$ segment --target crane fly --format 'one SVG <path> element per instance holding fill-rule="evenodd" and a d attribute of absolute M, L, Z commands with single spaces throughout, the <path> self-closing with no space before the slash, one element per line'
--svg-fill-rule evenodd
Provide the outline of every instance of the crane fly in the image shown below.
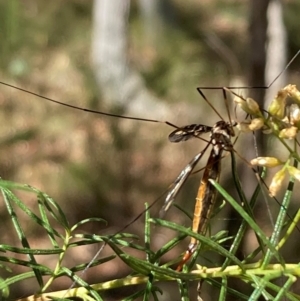
<path fill-rule="evenodd" d="M 216 190 L 209 180 L 213 180 L 218 181 L 221 173 L 221 162 L 223 151 L 231 151 L 232 147 L 231 138 L 235 136 L 233 126 L 236 126 L 236 123 L 226 122 L 222 120 L 217 122 L 213 127 L 202 125 L 189 125 L 173 131 L 169 136 L 169 140 L 172 142 L 177 142 L 186 141 L 192 138 L 200 136 L 200 134 L 210 132 L 210 140 L 204 150 L 197 154 L 191 161 L 182 171 L 174 183 L 176 185 L 168 194 L 162 210 L 166 212 L 174 200 L 180 189 L 194 168 L 210 145 L 212 146 L 212 148 L 201 180 L 196 198 L 192 224 L 192 231 L 196 233 L 204 234 L 212 211 L 214 206 L 217 193 Z M 191 257 L 198 245 L 198 242 L 193 236 L 187 250 L 176 270 L 181 271 L 183 266 Z"/>

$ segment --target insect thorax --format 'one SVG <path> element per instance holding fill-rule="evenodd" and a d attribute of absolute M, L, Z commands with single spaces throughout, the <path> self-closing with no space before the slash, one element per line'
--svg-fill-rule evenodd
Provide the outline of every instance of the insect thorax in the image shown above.
<path fill-rule="evenodd" d="M 233 126 L 236 126 L 236 122 L 232 123 L 223 121 L 218 121 L 213 127 L 210 136 L 212 143 L 215 147 L 217 145 L 222 148 L 226 150 L 228 150 L 232 148 L 231 137 L 234 137 L 235 135 L 233 128 Z"/>

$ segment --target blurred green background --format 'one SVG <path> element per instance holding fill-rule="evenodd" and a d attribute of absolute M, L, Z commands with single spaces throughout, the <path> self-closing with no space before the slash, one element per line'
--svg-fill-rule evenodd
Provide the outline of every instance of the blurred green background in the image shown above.
<path fill-rule="evenodd" d="M 126 96 L 129 105 L 120 105 L 114 94 L 107 96 L 106 86 L 99 85 L 94 74 L 96 67 L 91 57 L 93 37 L 93 13 L 95 9 L 91 1 L 19 1 L 0 1 L 0 76 L 2 81 L 66 103 L 107 112 L 151 119 L 167 120 L 179 126 L 194 123 L 212 124 L 219 119 L 195 90 L 199 86 L 228 86 L 235 82 L 248 85 L 252 70 L 251 62 L 258 53 L 258 46 L 251 44 L 251 1 L 195 1 L 166 0 L 156 3 L 156 11 L 148 16 L 143 13 L 141 2 L 132 0 L 124 38 L 127 42 L 126 58 L 128 65 L 138 76 L 144 93 L 152 96 L 155 106 L 148 105 L 143 97 L 138 97 L 139 109 L 134 105 L 130 106 L 130 97 Z M 1 85 L 0 90 L 1 149 L 0 174 L 2 178 L 32 185 L 48 193 L 67 211 L 71 224 L 88 217 L 97 216 L 105 218 L 108 222 L 108 228 L 101 228 L 97 225 L 88 231 L 98 233 L 113 233 L 119 230 L 143 210 L 145 201 L 151 203 L 163 193 L 193 156 L 204 147 L 204 143 L 197 141 L 186 144 L 170 145 L 166 137 L 172 129 L 165 124 L 123 120 L 73 110 Z M 286 0 L 283 4 L 283 13 L 287 36 L 287 60 L 300 49 L 299 20 L 300 1 Z M 87 273 L 86 278 L 89 283 L 126 274 L 126 268 L 117 263 L 114 267 L 110 266 Z M 192 211 L 199 178 L 196 174 L 186 185 L 177 201 Z M 206 95 L 227 120 L 223 97 L 221 91 L 209 91 Z M 295 85 L 299 80 L 299 69 L 300 57 L 298 57 L 286 72 Z M 97 247 L 91 247 L 73 261 L 88 261 L 96 251 Z M 155 247 L 159 248 L 162 240 L 167 240 L 170 235 L 156 229 Z M 189 224 L 175 209 L 166 218 Z M 15 296 L 30 294 L 33 288 L 25 284 Z M 142 235 L 141 221 L 137 221 L 131 230 Z M 3 227 L 11 222 L 1 212 Z M 107 300 L 121 299 L 119 293 L 112 294 Z M 28 226 L 33 239 L 42 239 Z M 155 216 L 164 199 L 162 199 L 152 212 Z M 183 245 L 170 258 L 177 256 L 187 245 Z M 55 289 L 65 288 L 68 284 L 60 282 Z M 227 221 L 221 220 L 219 227 L 226 227 Z M 10 235 L 1 232 L 1 236 L 11 240 Z M 29 198 L 28 202 L 35 206 L 35 201 Z M 115 22 L 120 18 L 115 14 Z"/>

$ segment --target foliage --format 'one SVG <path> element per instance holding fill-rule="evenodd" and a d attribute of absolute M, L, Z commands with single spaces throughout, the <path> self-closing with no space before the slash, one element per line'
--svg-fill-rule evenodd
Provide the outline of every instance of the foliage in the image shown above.
<path fill-rule="evenodd" d="M 30 186 L 1 180 L 0 184 L 3 200 L 15 232 L 20 242 L 15 245 L 0 244 L 0 250 L 4 253 L 1 257 L 1 269 L 7 271 L 7 277 L 1 279 L 0 288 L 2 295 L 2 300 L 9 300 L 10 286 L 33 277 L 39 285 L 39 290 L 25 300 L 34 300 L 67 299 L 75 296 L 87 300 L 103 300 L 102 295 L 104 291 L 114 288 L 144 284 L 144 288 L 138 290 L 132 296 L 128 296 L 123 300 L 133 300 L 142 296 L 144 300 L 150 300 L 152 296 L 155 300 L 159 300 L 159 296 L 165 293 L 156 285 L 162 281 L 178 282 L 178 290 L 182 300 L 189 300 L 188 282 L 206 282 L 219 290 L 219 300 L 225 300 L 230 295 L 241 300 L 257 300 L 261 295 L 267 300 L 281 300 L 283 296 L 289 300 L 298 300 L 299 297 L 290 291 L 293 284 L 298 278 L 300 274 L 299 265 L 282 256 L 281 251 L 295 230 L 300 219 L 300 209 L 293 218 L 286 219 L 293 190 L 293 177 L 290 181 L 275 223 L 273 232 L 269 235 L 256 223 L 253 214 L 253 208 L 261 188 L 259 184 L 250 200 L 246 200 L 240 185 L 236 169 L 234 156 L 232 152 L 232 159 L 233 177 L 238 190 L 240 201 L 235 201 L 217 182 L 212 183 L 224 198 L 238 213 L 242 219 L 238 232 L 234 237 L 228 237 L 227 231 L 222 231 L 210 237 L 206 237 L 196 233 L 178 224 L 150 217 L 149 209 L 146 213 L 144 243 L 132 241 L 137 237 L 128 233 L 118 233 L 112 236 L 101 236 L 93 234 L 84 234 L 79 230 L 82 225 L 92 222 L 104 222 L 99 218 L 89 218 L 81 221 L 70 227 L 66 215 L 57 203 L 46 194 Z M 117 256 L 132 269 L 132 273 L 120 279 L 114 279 L 101 283 L 89 284 L 83 280 L 85 274 L 75 272 L 85 271 L 93 266 L 100 265 L 112 260 Z M 69 249 L 100 242 L 100 241 L 110 246 L 116 254 L 95 260 L 91 263 L 80 264 L 70 268 L 64 265 L 64 259 Z M 161 264 L 161 257 L 169 252 L 186 236 L 194 237 L 202 243 L 183 272 L 177 272 L 172 269 L 177 260 Z M 171 229 L 178 232 L 177 237 L 167 243 L 158 251 L 154 252 L 151 248 L 150 223 Z M 33 248 L 27 238 L 26 229 L 28 225 L 20 220 L 21 211 L 34 224 L 35 232 L 40 228 L 48 239 L 49 247 L 42 248 Z M 249 229 L 255 233 L 258 245 L 240 260 L 236 255 L 245 234 Z M 211 252 L 219 254 L 219 261 L 214 263 L 212 267 L 196 265 L 196 269 L 192 270 L 194 263 L 198 256 L 206 252 Z M 64 276 L 69 277 L 76 286 L 63 291 L 50 292 L 53 281 Z M 36 195 L 36 202 L 30 209 L 16 194 L 21 191 Z M 247 284 L 248 288 L 245 292 L 232 289 L 229 284 L 231 277 Z M 42 255 L 44 257 L 56 255 L 57 260 L 54 268 L 40 263 L 37 257 Z M 124 247 L 142 251 L 145 259 L 139 259 L 124 250 Z M 16 267 L 26 267 L 26 271 L 16 272 Z M 229 249 L 221 246 L 230 243 Z M 38 214 L 33 208 L 38 207 Z"/>

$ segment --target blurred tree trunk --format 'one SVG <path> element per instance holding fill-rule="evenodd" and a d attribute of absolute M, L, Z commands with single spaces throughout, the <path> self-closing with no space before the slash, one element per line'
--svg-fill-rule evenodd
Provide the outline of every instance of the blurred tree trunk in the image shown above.
<path fill-rule="evenodd" d="M 155 119 L 166 119 L 169 111 L 166 105 L 152 95 L 145 85 L 143 79 L 137 70 L 133 68 L 128 59 L 129 39 L 129 22 L 130 0 L 95 0 L 93 10 L 92 49 L 92 59 L 94 72 L 97 84 L 107 107 L 106 111 L 135 117 Z M 131 120 L 111 119 L 106 122 L 114 142 L 109 144 L 109 152 L 114 161 L 108 162 L 105 173 L 114 181 L 105 185 L 112 188 L 104 195 L 108 201 L 105 207 L 108 218 L 112 220 L 111 210 L 121 212 L 120 217 L 114 221 L 118 227 L 122 227 L 141 211 L 140 207 L 136 205 L 136 201 L 143 192 L 143 188 L 149 186 L 140 174 L 141 170 L 147 171 L 147 177 L 157 178 L 160 169 L 155 168 L 160 160 L 158 137 L 152 133 L 146 138 L 147 143 L 139 143 L 146 140 L 143 134 L 150 132 L 148 123 L 137 123 Z M 92 159 L 99 154 L 99 146 L 94 143 L 97 134 L 90 130 L 90 144 L 88 148 Z M 136 159 L 137 153 L 145 154 L 151 147 L 156 154 L 141 161 Z M 95 161 L 90 163 L 95 166 Z M 103 164 L 98 167 L 103 169 Z"/>
<path fill-rule="evenodd" d="M 284 24 L 283 17 L 282 5 L 281 0 L 272 0 L 269 5 L 267 14 L 268 22 L 268 28 L 267 32 L 268 36 L 267 52 L 267 56 L 265 76 L 267 85 L 271 84 L 274 80 L 280 73 L 285 67 L 287 63 L 287 36 L 286 29 Z M 286 77 L 286 73 L 283 73 L 272 85 L 266 92 L 265 99 L 265 108 L 267 108 L 274 97 L 277 93 L 277 91 L 284 87 L 287 83 Z"/>
<path fill-rule="evenodd" d="M 162 118 L 168 111 L 165 105 L 161 103 L 147 90 L 139 73 L 131 67 L 128 61 L 128 20 L 130 5 L 130 0 L 94 0 L 93 19 L 92 58 L 95 74 L 100 90 L 105 99 L 124 108 L 129 113 L 139 117 L 146 117 L 145 114 L 151 112 L 150 118 Z"/>
<path fill-rule="evenodd" d="M 267 38 L 267 13 L 269 2 L 269 0 L 253 0 L 250 2 L 249 29 L 249 72 L 249 86 L 264 87 L 265 85 L 266 50 Z M 261 134 L 256 134 L 256 141 L 253 136 L 247 134 L 244 138 L 244 145 L 252 145 L 257 144 L 257 150 L 252 147 L 245 148 L 244 155 L 248 160 L 252 159 L 258 155 L 256 154 L 262 155 L 264 148 L 264 138 Z M 246 185 L 246 195 L 249 196 L 253 191 L 257 183 L 252 174 L 253 174 L 251 170 L 248 172 L 242 172 L 243 181 Z M 260 107 L 264 107 L 264 103 L 265 89 L 248 90 L 251 97 L 259 103 Z"/>
<path fill-rule="evenodd" d="M 266 51 L 267 35 L 267 11 L 269 3 L 269 0 L 252 0 L 250 3 L 249 28 L 249 86 L 256 86 L 265 87 L 265 82 Z M 243 148 L 243 157 L 249 161 L 257 156 L 256 144 L 258 149 L 258 154 L 261 154 L 264 144 L 262 135 L 257 135 L 255 141 L 255 137 L 249 134 L 250 135 L 244 135 L 242 143 L 248 146 Z M 245 194 L 248 199 L 252 196 L 254 190 L 257 185 L 257 181 L 252 170 L 250 168 L 246 169 L 240 166 L 239 171 L 243 185 Z M 263 106 L 265 91 L 264 89 L 255 89 L 248 91 L 252 98 L 256 100 L 262 108 Z M 237 231 L 236 225 L 233 223 L 229 223 L 229 231 L 233 236 Z M 229 218 L 234 220 L 238 217 L 236 212 L 232 210 Z M 241 259 L 243 258 L 243 254 L 236 254 Z M 247 241 L 243 243 L 247 245 Z"/>
<path fill-rule="evenodd" d="M 249 58 L 250 64 L 250 71 L 249 82 L 250 86 L 259 86 L 263 87 L 270 84 L 283 69 L 286 63 L 286 35 L 283 21 L 282 10 L 280 0 L 252 0 L 251 3 L 250 26 L 250 54 Z M 284 85 L 285 80 L 284 76 L 281 76 L 272 87 L 272 89 L 257 89 L 252 92 L 252 96 L 259 104 L 263 108 L 267 108 L 268 104 L 265 100 L 271 101 L 278 89 Z M 265 137 L 258 133 L 257 137 L 258 153 L 263 154 L 264 152 L 266 141 Z"/>
<path fill-rule="evenodd" d="M 114 1 L 104 0 L 94 0 L 93 19 L 92 54 L 92 60 L 94 64 L 95 75 L 100 87 L 102 93 L 104 97 L 120 104 L 126 104 L 126 96 L 122 92 L 124 89 L 124 81 L 127 65 L 127 28 L 130 2 L 127 0 L 118 0 Z"/>
<path fill-rule="evenodd" d="M 250 68 L 249 77 L 249 86 L 265 86 L 265 77 L 266 55 L 267 29 L 267 11 L 270 0 L 252 0 L 250 3 L 250 20 L 249 33 L 250 37 L 249 50 L 249 64 Z M 265 91 L 264 89 L 257 89 L 251 92 L 254 98 L 263 108 L 263 103 L 264 99 Z"/>
<path fill-rule="evenodd" d="M 250 3 L 250 9 L 249 32 L 250 37 L 249 44 L 249 64 L 250 68 L 249 73 L 249 86 L 264 87 L 265 85 L 266 50 L 267 40 L 267 13 L 268 7 L 270 0 L 252 0 Z M 253 150 L 249 146 L 246 151 L 247 153 L 247 158 L 253 158 L 257 156 L 256 152 L 261 155 L 263 154 L 264 146 L 264 138 L 259 132 L 256 136 L 256 142 L 257 150 Z M 255 89 L 250 91 L 251 97 L 255 99 L 263 109 L 264 105 L 265 89 Z M 249 136 L 248 140 L 249 145 L 253 145 L 253 138 Z M 255 187 L 249 183 L 250 185 L 249 191 L 253 191 L 251 186 Z M 246 174 L 246 178 L 249 179 Z"/>
<path fill-rule="evenodd" d="M 146 39 L 146 43 L 150 46 L 154 47 L 157 41 L 157 35 L 159 34 L 159 30 L 161 21 L 159 10 L 159 1 L 157 0 L 139 0 L 142 19 L 144 26 L 144 31 Z"/>
<path fill-rule="evenodd" d="M 250 36 L 249 57 L 250 65 L 249 86 L 258 86 L 263 87 L 270 84 L 284 68 L 286 63 L 286 35 L 283 20 L 281 4 L 279 0 L 251 0 L 250 26 L 249 31 Z M 281 75 L 272 86 L 273 89 L 257 89 L 250 91 L 252 96 L 259 104 L 263 108 L 267 107 L 269 103 L 263 103 L 265 99 L 271 101 L 279 88 L 283 86 L 284 77 Z M 246 158 L 250 159 L 260 155 L 266 155 L 264 152 L 267 141 L 266 135 L 259 133 L 256 135 L 257 149 L 257 153 L 250 147 L 245 148 L 244 153 Z M 247 197 L 251 196 L 258 182 L 253 175 L 253 173 L 249 168 L 249 172 L 240 169 L 240 173 Z M 243 144 L 250 146 L 254 144 L 253 138 L 249 135 L 244 138 Z M 256 211 L 267 209 L 262 209 L 263 202 L 257 204 Z M 233 212 L 231 218 L 236 218 L 235 213 Z M 231 229 L 232 233 L 237 230 Z M 239 258 L 243 258 L 242 253 Z"/>

